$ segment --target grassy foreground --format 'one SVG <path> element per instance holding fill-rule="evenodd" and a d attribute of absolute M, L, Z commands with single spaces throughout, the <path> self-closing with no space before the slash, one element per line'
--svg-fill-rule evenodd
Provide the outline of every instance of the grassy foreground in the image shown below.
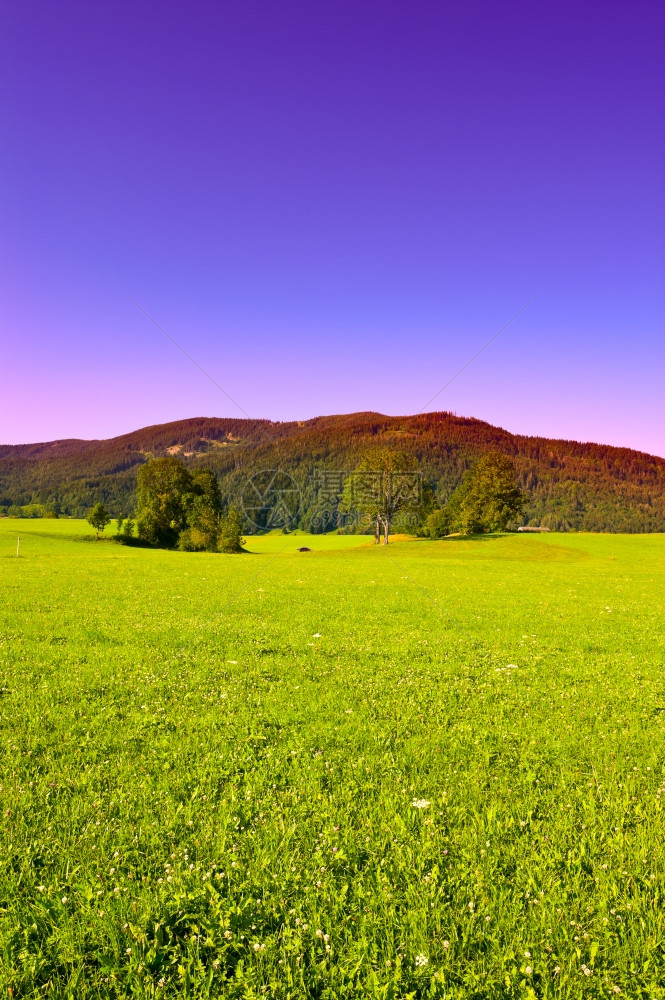
<path fill-rule="evenodd" d="M 248 556 L 156 552 L 93 541 L 80 521 L 0 521 L 0 997 L 90 997 L 379 998 L 665 997 L 665 842 L 661 796 L 665 796 L 665 536 L 564 535 L 409 541 L 376 550 L 365 538 L 278 536 L 250 540 Z"/>

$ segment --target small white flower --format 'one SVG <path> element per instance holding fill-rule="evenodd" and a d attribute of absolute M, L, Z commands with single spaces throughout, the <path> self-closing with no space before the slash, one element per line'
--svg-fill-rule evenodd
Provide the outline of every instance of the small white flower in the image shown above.
<path fill-rule="evenodd" d="M 412 799 L 412 807 L 419 809 L 424 809 L 428 808 L 431 804 L 429 800 L 423 799 Z"/>
<path fill-rule="evenodd" d="M 448 950 L 450 946 L 450 942 L 446 940 L 445 939 L 442 943 L 445 950 Z"/>
<path fill-rule="evenodd" d="M 531 975 L 532 973 L 532 969 L 530 966 L 526 966 L 525 971 L 525 972 L 527 975 Z"/>
<path fill-rule="evenodd" d="M 68 902 L 68 898 L 67 896 L 63 896 L 62 899 L 62 903 L 65 904 Z"/>
<path fill-rule="evenodd" d="M 37 887 L 39 892 L 44 892 L 46 888 L 44 885 L 41 885 Z"/>
<path fill-rule="evenodd" d="M 531 954 L 530 951 L 525 951 L 524 953 L 524 957 L 528 959 L 531 958 Z"/>
<path fill-rule="evenodd" d="M 415 959 L 415 963 L 416 967 L 424 967 L 428 962 L 428 958 L 423 954 L 418 954 Z"/>

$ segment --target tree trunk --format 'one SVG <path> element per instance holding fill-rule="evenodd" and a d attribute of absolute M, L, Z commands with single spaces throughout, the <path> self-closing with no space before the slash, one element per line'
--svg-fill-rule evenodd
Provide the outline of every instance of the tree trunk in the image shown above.
<path fill-rule="evenodd" d="M 389 519 L 387 516 L 383 521 L 384 534 L 383 543 L 385 545 L 389 544 Z"/>
<path fill-rule="evenodd" d="M 379 520 L 377 517 L 375 524 L 375 543 L 376 545 L 380 544 L 380 527 Z"/>

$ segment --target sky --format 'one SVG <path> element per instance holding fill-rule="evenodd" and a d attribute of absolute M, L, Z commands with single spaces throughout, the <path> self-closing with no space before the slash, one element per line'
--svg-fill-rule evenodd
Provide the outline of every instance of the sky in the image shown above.
<path fill-rule="evenodd" d="M 664 382 L 665 250 L 665 6 L 660 2 L 464 3 L 391 0 L 228 0 L 224 2 L 30 0 L 3 6 L 0 36 L 0 344 L 0 443 L 109 437 L 151 424 L 197 416 L 244 416 L 286 420 L 363 410 L 402 415 L 437 409 L 472 416 L 520 433 L 623 445 L 665 456 Z"/>

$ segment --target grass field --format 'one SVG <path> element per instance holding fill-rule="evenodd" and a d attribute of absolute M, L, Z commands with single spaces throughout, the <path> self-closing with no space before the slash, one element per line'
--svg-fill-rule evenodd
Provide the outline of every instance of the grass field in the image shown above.
<path fill-rule="evenodd" d="M 81 521 L 0 521 L 0 708 L 1 714 L 0 997 L 90 997 L 379 998 L 665 997 L 665 843 L 661 797 L 665 798 L 665 536 L 567 535 L 399 541 L 384 550 L 364 538 L 278 535 L 248 540 L 251 554 L 238 556 L 158 552 L 93 541 Z"/>

